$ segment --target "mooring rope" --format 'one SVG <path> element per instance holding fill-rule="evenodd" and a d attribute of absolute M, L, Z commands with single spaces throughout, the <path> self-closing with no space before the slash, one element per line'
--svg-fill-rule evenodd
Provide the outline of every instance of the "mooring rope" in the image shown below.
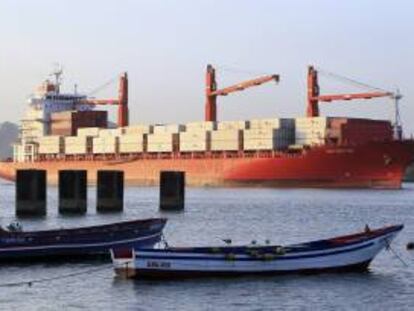
<path fill-rule="evenodd" d="M 398 260 L 406 267 L 410 266 L 398 255 L 398 254 L 391 246 L 391 244 L 389 240 L 387 239 L 385 239 L 386 245 L 387 250 L 391 251 Z"/>
<path fill-rule="evenodd" d="M 111 264 L 105 264 L 105 265 L 98 268 L 86 269 L 84 269 L 80 271 L 69 273 L 47 278 L 31 279 L 33 280 L 24 281 L 20 281 L 5 283 L 0 283 L 0 287 L 8 287 L 25 286 L 23 285 L 32 286 L 33 284 L 40 283 L 50 282 L 52 281 L 64 279 L 81 275 L 88 274 L 104 270 L 113 265 Z"/>

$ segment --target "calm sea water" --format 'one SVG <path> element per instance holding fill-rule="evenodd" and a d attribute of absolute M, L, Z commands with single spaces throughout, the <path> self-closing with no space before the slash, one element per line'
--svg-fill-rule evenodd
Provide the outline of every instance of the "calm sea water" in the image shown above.
<path fill-rule="evenodd" d="M 158 188 L 127 188 L 125 194 L 125 209 L 124 213 L 99 215 L 95 210 L 95 188 L 89 188 L 89 206 L 87 216 L 61 216 L 57 214 L 57 188 L 50 188 L 48 195 L 48 217 L 36 220 L 21 220 L 25 229 L 32 229 L 81 226 L 129 219 L 162 216 L 170 218 L 164 233 L 171 245 L 221 245 L 221 238 L 232 238 L 235 243 L 248 243 L 252 240 L 262 241 L 269 239 L 275 243 L 282 244 L 332 236 L 360 230 L 367 223 L 372 227 L 403 222 L 407 226 L 393 244 L 393 248 L 408 263 L 407 268 L 390 252 L 382 252 L 372 264 L 370 272 L 366 274 L 326 274 L 306 276 L 250 277 L 159 282 L 148 282 L 117 279 L 107 263 L 38 264 L 30 265 L 4 264 L 0 266 L 0 284 L 59 276 L 101 267 L 101 270 L 43 283 L 35 283 L 31 286 L 0 287 L 0 310 L 223 310 L 412 310 L 414 306 L 414 251 L 410 252 L 404 248 L 407 243 L 414 240 L 414 184 L 406 184 L 402 191 L 356 190 L 231 189 L 199 189 L 187 188 L 186 212 L 169 214 L 158 212 Z M 0 183 L 1 224 L 4 226 L 14 220 L 14 184 Z"/>

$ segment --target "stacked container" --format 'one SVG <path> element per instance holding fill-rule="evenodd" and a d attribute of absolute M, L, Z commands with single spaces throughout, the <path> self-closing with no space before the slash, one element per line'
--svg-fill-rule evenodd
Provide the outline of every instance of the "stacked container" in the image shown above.
<path fill-rule="evenodd" d="M 117 137 L 121 135 L 122 135 L 122 128 L 115 128 L 111 129 L 101 129 L 99 132 L 99 137 Z"/>
<path fill-rule="evenodd" d="M 329 137 L 335 137 L 335 141 L 341 144 L 360 144 L 372 141 L 389 141 L 393 139 L 393 131 L 392 124 L 388 121 L 364 119 L 331 118 L 330 122 Z M 336 138 L 334 135 L 336 132 Z"/>
<path fill-rule="evenodd" d="M 267 128 L 261 129 L 252 129 L 244 131 L 244 150 L 279 150 L 286 149 L 290 145 L 294 144 L 294 129 L 290 128 L 281 128 L 277 129 Z"/>
<path fill-rule="evenodd" d="M 107 111 L 100 111 L 93 110 L 89 111 L 70 111 L 56 112 L 51 114 L 50 134 L 53 135 L 72 136 L 76 135 L 78 128 L 94 127 L 103 128 L 107 128 Z"/>
<path fill-rule="evenodd" d="M 132 135 L 136 134 L 140 135 L 141 134 L 148 134 L 153 133 L 154 127 L 155 126 L 149 125 L 133 125 L 135 126 L 130 126 L 124 127 L 121 129 L 122 135 Z"/>
<path fill-rule="evenodd" d="M 137 125 L 125 127 L 121 128 L 122 134 L 119 138 L 119 153 L 141 153 L 146 151 L 147 141 L 147 135 L 153 132 L 153 125 L 145 125 Z"/>
<path fill-rule="evenodd" d="M 185 126 L 180 124 L 166 124 L 164 125 L 155 125 L 153 129 L 153 133 L 147 135 L 147 152 L 171 152 L 179 150 L 179 133 L 185 131 Z"/>
<path fill-rule="evenodd" d="M 240 130 L 249 129 L 250 125 L 250 121 L 246 121 L 242 120 L 243 121 L 223 121 L 218 123 L 217 125 L 217 129 L 220 130 Z"/>
<path fill-rule="evenodd" d="M 150 152 L 169 152 L 178 151 L 179 143 L 179 134 L 177 133 L 153 133 L 155 134 L 150 134 L 146 137 L 148 138 L 147 145 L 147 151 Z"/>
<path fill-rule="evenodd" d="M 295 143 L 295 134 L 294 119 L 283 119 L 273 118 L 271 119 L 255 119 L 250 121 L 250 129 L 244 131 L 244 150 L 282 150 Z"/>
<path fill-rule="evenodd" d="M 211 151 L 237 151 L 243 149 L 243 131 L 239 129 L 224 129 L 211 132 Z"/>
<path fill-rule="evenodd" d="M 100 135 L 100 131 L 103 129 L 96 127 L 88 127 L 84 128 L 81 128 L 77 129 L 77 136 L 80 137 L 97 137 Z"/>
<path fill-rule="evenodd" d="M 38 145 L 39 143 L 38 152 L 40 154 L 60 154 L 64 153 L 64 140 L 62 136 L 44 136 L 42 137 L 38 137 L 37 139 Z"/>
<path fill-rule="evenodd" d="M 119 152 L 122 153 L 141 153 L 145 151 L 146 151 L 147 139 L 147 134 L 140 134 L 136 133 L 138 134 L 131 134 L 123 135 L 119 137 Z"/>
<path fill-rule="evenodd" d="M 318 117 L 314 118 L 300 118 L 296 119 L 296 145 L 322 145 L 326 143 L 341 144 L 362 144 L 371 141 L 391 141 L 393 136 L 393 131 L 391 123 L 387 121 L 365 119 L 330 117 Z"/>
<path fill-rule="evenodd" d="M 182 152 L 198 152 L 209 151 L 210 149 L 211 132 L 204 130 L 190 130 L 190 131 L 179 133 L 180 151 Z"/>
<path fill-rule="evenodd" d="M 212 131 L 217 129 L 217 123 L 212 121 L 203 121 L 199 122 L 195 122 L 187 123 L 186 126 L 186 131 L 189 132 L 197 132 L 208 131 Z"/>
<path fill-rule="evenodd" d="M 295 124 L 295 120 L 294 119 L 284 118 L 273 118 L 269 119 L 253 119 L 249 121 L 250 123 L 250 129 L 268 129 L 273 128 L 271 129 L 284 128 L 294 128 Z"/>
<path fill-rule="evenodd" d="M 325 144 L 325 139 L 327 136 L 327 130 L 329 126 L 329 119 L 326 117 L 308 117 L 304 118 L 295 118 L 295 145 L 321 145 Z"/>
<path fill-rule="evenodd" d="M 211 132 L 217 128 L 217 123 L 210 121 L 201 121 L 199 122 L 192 122 L 186 124 L 186 132 L 181 132 L 179 136 L 180 146 L 180 152 L 199 152 L 210 151 Z"/>
<path fill-rule="evenodd" d="M 66 111 L 62 112 L 51 113 L 50 133 L 51 135 L 55 135 L 72 136 L 76 134 L 76 129 L 77 124 L 73 124 L 73 117 L 74 111 Z"/>
<path fill-rule="evenodd" d="M 118 153 L 119 149 L 119 138 L 116 136 L 107 135 L 107 136 L 94 137 L 93 140 L 93 153 L 96 154 L 113 154 Z"/>
<path fill-rule="evenodd" d="M 76 137 L 66 137 L 64 138 L 65 144 L 65 154 L 69 155 L 73 155 L 88 154 L 92 149 L 92 138 L 87 136 L 83 136 L 79 137 L 75 136 Z"/>
<path fill-rule="evenodd" d="M 166 124 L 164 125 L 155 125 L 153 129 L 153 133 L 156 134 L 177 134 L 177 133 L 185 131 L 186 127 L 184 125 L 180 124 Z"/>

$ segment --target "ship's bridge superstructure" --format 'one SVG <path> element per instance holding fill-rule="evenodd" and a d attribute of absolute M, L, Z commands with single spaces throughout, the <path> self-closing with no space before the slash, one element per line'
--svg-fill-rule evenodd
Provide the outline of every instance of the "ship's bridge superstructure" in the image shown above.
<path fill-rule="evenodd" d="M 73 111 L 85 111 L 92 110 L 93 106 L 82 103 L 88 97 L 76 93 L 76 90 L 73 94 L 67 93 L 60 93 L 60 76 L 61 72 L 55 73 L 56 81 L 45 80 L 41 85 L 36 88 L 34 93 L 27 100 L 28 106 L 21 121 L 19 140 L 14 146 L 14 160 L 18 162 L 30 161 L 33 160 L 37 152 L 37 146 L 36 139 L 51 134 L 51 115 L 56 112 Z"/>
<path fill-rule="evenodd" d="M 40 136 L 49 135 L 50 133 L 51 113 L 76 110 L 77 111 L 85 111 L 93 109 L 90 105 L 82 104 L 82 100 L 86 99 L 86 95 L 72 94 L 61 94 L 59 91 L 59 86 L 47 80 L 37 89 L 35 94 L 28 99 L 28 108 L 21 123 L 21 139 L 25 139 L 27 141 Z"/>
<path fill-rule="evenodd" d="M 37 160 L 39 153 L 39 145 L 44 151 L 50 149 L 48 144 L 41 146 L 40 142 L 54 139 L 60 141 L 59 137 L 76 136 L 78 128 L 92 127 L 107 128 L 107 111 L 94 110 L 97 105 L 118 105 L 118 126 L 128 126 L 128 80 L 126 72 L 119 79 L 119 87 L 118 98 L 104 99 L 100 99 L 90 98 L 85 95 L 78 94 L 75 87 L 74 93 L 61 93 L 61 89 L 60 91 L 62 70 L 59 69 L 53 73 L 54 81 L 46 80 L 35 89 L 34 93 L 28 100 L 28 107 L 21 122 L 19 139 L 13 147 L 15 162 L 29 162 Z"/>

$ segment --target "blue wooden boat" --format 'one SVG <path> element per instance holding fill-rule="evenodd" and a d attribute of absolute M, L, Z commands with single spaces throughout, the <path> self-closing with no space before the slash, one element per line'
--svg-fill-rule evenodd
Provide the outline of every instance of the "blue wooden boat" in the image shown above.
<path fill-rule="evenodd" d="M 137 220 L 85 227 L 39 231 L 23 231 L 17 226 L 11 226 L 7 229 L 0 228 L 0 260 L 21 260 L 39 258 L 37 259 L 76 258 L 85 258 L 85 256 L 95 256 L 100 255 L 109 256 L 109 249 L 116 247 L 141 248 L 153 247 L 161 238 L 163 229 L 166 223 L 166 219 L 160 218 Z"/>
<path fill-rule="evenodd" d="M 403 229 L 403 225 L 396 225 L 373 230 L 366 228 L 363 232 L 334 238 L 284 246 L 274 245 L 256 246 L 258 245 L 238 246 L 206 247 L 167 247 L 163 249 L 134 248 L 128 249 L 114 249 L 110 251 L 116 273 L 125 277 L 150 278 L 176 278 L 209 276 L 226 276 L 250 274 L 268 275 L 273 274 L 335 272 L 355 272 L 366 271 L 370 263 L 380 251 L 389 246 L 391 242 L 399 232 Z"/>

